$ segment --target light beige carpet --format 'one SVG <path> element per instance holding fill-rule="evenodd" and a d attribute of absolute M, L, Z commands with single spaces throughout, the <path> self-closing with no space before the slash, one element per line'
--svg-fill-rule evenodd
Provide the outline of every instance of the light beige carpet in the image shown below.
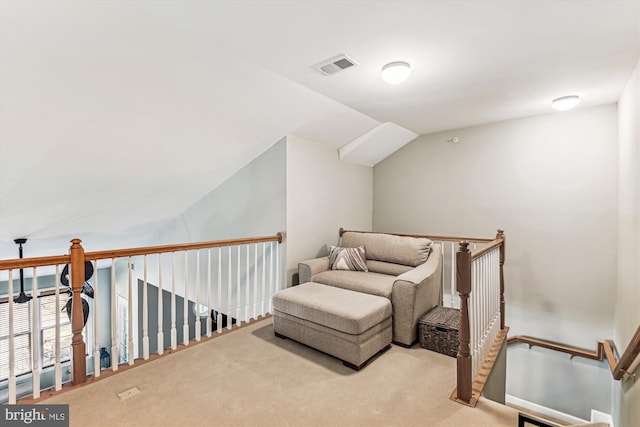
<path fill-rule="evenodd" d="M 266 319 L 231 333 L 77 389 L 63 393 L 39 403 L 70 403 L 70 426 L 137 426 L 400 426 L 517 426 L 517 412 L 511 408 L 481 398 L 477 408 L 469 408 L 448 399 L 455 386 L 455 359 L 414 346 L 411 350 L 395 346 L 358 372 L 344 367 L 340 361 L 292 341 L 274 338 L 271 319 Z M 136 386 L 141 392 L 124 400 L 119 399 L 118 393 Z"/>

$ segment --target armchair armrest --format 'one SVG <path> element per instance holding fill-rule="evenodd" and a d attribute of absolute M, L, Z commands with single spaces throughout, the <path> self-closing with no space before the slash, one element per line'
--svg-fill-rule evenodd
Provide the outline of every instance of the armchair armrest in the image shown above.
<path fill-rule="evenodd" d="M 394 309 L 394 340 L 409 347 L 417 338 L 417 322 L 422 315 L 441 301 L 441 287 L 442 265 L 441 246 L 433 244 L 432 252 L 426 262 L 409 271 L 398 276 L 393 286 L 392 295 L 392 302 Z"/>
<path fill-rule="evenodd" d="M 298 264 L 299 280 L 299 284 L 305 283 L 310 281 L 312 276 L 321 272 L 329 270 L 329 256 L 302 261 Z"/>

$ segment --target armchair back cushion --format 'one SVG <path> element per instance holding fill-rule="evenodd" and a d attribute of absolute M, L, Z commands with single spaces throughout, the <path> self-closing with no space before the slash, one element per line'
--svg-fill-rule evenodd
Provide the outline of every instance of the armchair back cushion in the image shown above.
<path fill-rule="evenodd" d="M 432 241 L 426 238 L 417 238 L 378 233 L 345 232 L 342 236 L 341 245 L 344 247 L 355 247 L 364 246 L 367 260 L 371 260 L 380 261 L 414 267 L 423 264 L 428 258 L 431 248 Z"/>
<path fill-rule="evenodd" d="M 381 261 L 371 260 L 367 260 L 366 262 L 368 269 L 368 271 L 378 273 L 394 276 L 397 276 L 413 269 L 415 267 Z"/>

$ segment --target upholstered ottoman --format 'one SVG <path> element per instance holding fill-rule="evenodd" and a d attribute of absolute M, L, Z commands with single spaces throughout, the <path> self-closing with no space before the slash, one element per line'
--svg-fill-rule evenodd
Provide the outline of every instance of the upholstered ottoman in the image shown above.
<path fill-rule="evenodd" d="M 273 297 L 273 321 L 275 335 L 281 338 L 289 338 L 341 359 L 344 365 L 356 370 L 360 369 L 377 353 L 390 347 L 392 339 L 392 309 L 390 301 L 386 298 L 330 286 L 312 282 L 302 284 L 279 291 Z"/>

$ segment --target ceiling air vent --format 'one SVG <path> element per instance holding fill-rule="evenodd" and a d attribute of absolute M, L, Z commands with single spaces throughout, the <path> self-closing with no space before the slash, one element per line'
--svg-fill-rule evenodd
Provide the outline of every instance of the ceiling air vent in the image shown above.
<path fill-rule="evenodd" d="M 318 71 L 322 74 L 326 76 L 332 75 L 338 72 L 351 67 L 358 65 L 354 60 L 343 54 L 324 61 L 312 67 Z"/>

